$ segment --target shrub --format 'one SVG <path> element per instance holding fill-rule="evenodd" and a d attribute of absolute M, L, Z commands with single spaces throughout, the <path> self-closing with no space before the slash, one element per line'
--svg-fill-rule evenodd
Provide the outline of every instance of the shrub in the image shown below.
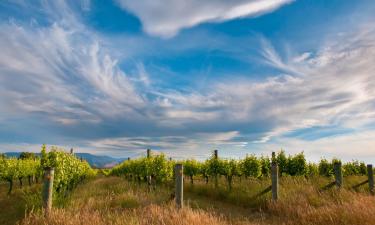
<path fill-rule="evenodd" d="M 261 176 L 262 167 L 261 166 L 261 162 L 257 159 L 255 155 L 248 155 L 250 156 L 246 156 L 246 158 L 242 160 L 241 165 L 242 174 L 246 177 L 253 177 L 257 178 Z"/>

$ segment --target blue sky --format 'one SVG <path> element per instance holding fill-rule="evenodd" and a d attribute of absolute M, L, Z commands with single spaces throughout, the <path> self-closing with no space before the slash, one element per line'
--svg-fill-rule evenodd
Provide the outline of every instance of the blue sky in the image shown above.
<path fill-rule="evenodd" d="M 0 151 L 39 151 L 41 143 L 67 148 L 74 147 L 77 151 L 125 157 L 135 157 L 143 154 L 148 147 L 176 158 L 206 158 L 214 148 L 224 157 L 238 158 L 250 153 L 267 154 L 282 148 L 292 154 L 303 150 L 310 161 L 324 157 L 339 157 L 345 160 L 358 159 L 375 162 L 375 63 L 375 1 L 323 0 L 215 0 L 211 1 L 149 0 L 122 0 L 106 1 L 92 0 L 70 1 L 5 1 L 0 3 Z"/>

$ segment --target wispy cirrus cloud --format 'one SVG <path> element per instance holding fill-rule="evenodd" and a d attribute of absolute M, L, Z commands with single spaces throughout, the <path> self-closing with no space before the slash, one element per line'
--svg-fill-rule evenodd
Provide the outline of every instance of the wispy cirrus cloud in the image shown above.
<path fill-rule="evenodd" d="M 296 130 L 308 127 L 319 126 L 339 125 L 345 127 L 353 126 L 359 128 L 367 123 L 371 123 L 375 120 L 374 107 L 375 96 L 374 92 L 375 78 L 371 71 L 375 69 L 372 62 L 375 58 L 375 44 L 373 37 L 375 37 L 375 31 L 374 26 L 357 27 L 356 32 L 349 32 L 345 35 L 341 35 L 330 41 L 313 55 L 309 53 L 303 53 L 290 58 L 283 59 L 269 43 L 263 46 L 266 63 L 280 70 L 281 74 L 270 78 L 263 82 L 254 83 L 246 81 L 218 84 L 217 94 L 221 93 L 222 97 L 217 99 L 233 99 L 232 104 L 225 105 L 234 112 L 241 112 L 238 117 L 247 120 L 251 118 L 274 121 L 275 126 L 264 136 L 258 141 L 266 142 L 273 136 L 277 136 L 292 130 Z"/>
<path fill-rule="evenodd" d="M 209 157 L 211 153 L 210 149 L 217 148 L 219 149 L 235 147 L 240 147 L 247 144 L 246 142 L 233 140 L 240 133 L 237 131 L 231 131 L 227 132 L 198 133 L 188 136 L 173 136 L 151 137 L 144 137 L 140 136 L 134 137 L 105 138 L 86 143 L 84 144 L 92 149 L 100 149 L 109 151 L 115 154 L 119 151 L 125 152 L 133 157 L 137 157 L 145 154 L 145 149 L 150 148 L 155 151 L 164 153 L 174 158 L 189 158 L 193 157 L 201 159 Z"/>
<path fill-rule="evenodd" d="M 182 29 L 192 27 L 201 23 L 208 22 L 217 22 L 244 17 L 252 17 L 267 13 L 293 1 L 294 0 L 237 0 L 227 1 L 223 0 L 207 1 L 201 1 L 197 0 L 189 1 L 183 1 L 167 0 L 155 2 L 151 0 L 136 1 L 126 0 L 118 0 L 121 7 L 137 15 L 140 19 L 142 21 L 144 30 L 149 34 L 164 37 L 171 37 L 177 34 Z"/>
<path fill-rule="evenodd" d="M 135 61 L 134 71 L 128 71 L 121 66 L 123 60 L 131 59 L 118 57 L 129 48 L 135 51 L 131 41 L 117 49 L 107 43 L 121 38 L 97 33 L 86 25 L 69 4 L 63 1 L 41 3 L 47 22 L 41 24 L 22 21 L 1 21 L 0 26 L 0 93 L 2 97 L 0 103 L 0 140 L 13 140 L 8 136 L 15 136 L 22 140 L 31 137 L 32 142 L 77 146 L 86 151 L 101 152 L 120 156 L 140 153 L 147 148 L 154 148 L 176 157 L 198 156 L 205 159 L 210 153 L 209 149 L 218 148 L 225 151 L 224 155 L 231 157 L 256 151 L 264 152 L 266 148 L 275 149 L 283 147 L 314 152 L 314 146 L 320 148 L 329 141 L 322 136 L 309 141 L 287 135 L 307 128 L 336 126 L 342 128 L 353 128 L 356 137 L 362 137 L 359 146 L 368 146 L 372 143 L 368 137 L 373 135 L 370 124 L 375 122 L 375 78 L 373 74 L 375 55 L 375 28 L 372 23 L 356 27 L 351 31 L 327 39 L 319 48 L 309 52 L 296 50 L 286 57 L 277 50 L 269 40 L 260 37 L 258 61 L 273 69 L 269 76 L 253 80 L 245 70 L 241 77 L 231 76 L 211 80 L 200 87 L 192 85 L 186 88 L 170 85 L 168 89 L 156 82 L 162 74 L 149 74 L 147 66 L 141 61 Z M 334 146 L 345 145 L 353 139 L 346 133 L 334 138 Z M 232 8 L 243 3 L 219 3 L 226 7 Z M 147 42 L 156 48 L 160 42 Z M 188 49 L 198 47 L 193 44 L 186 44 Z M 17 148 L 10 144 L 2 145 L 8 148 Z M 144 38 L 134 43 L 141 45 Z M 163 82 L 173 82 L 172 78 Z M 27 145 L 20 144 L 23 150 Z M 303 148 L 309 142 L 311 146 Z"/>
<path fill-rule="evenodd" d="M 47 26 L 40 26 L 26 23 L 6 22 L 1 24 L 1 46 L 3 53 L 0 57 L 0 69 L 2 74 L 0 78 L 3 85 L 0 90 L 9 104 L 3 108 L 16 112 L 20 109 L 24 112 L 41 112 L 65 124 L 71 124 L 76 120 L 99 121 L 110 114 L 115 114 L 120 112 L 130 114 L 145 104 L 143 98 L 137 92 L 132 81 L 117 65 L 117 60 L 113 59 L 101 46 L 99 38 L 82 24 L 80 20 L 64 1 L 56 1 L 55 5 L 42 2 L 42 6 L 48 16 L 56 9 L 59 13 L 47 18 L 53 22 Z M 105 107 L 112 107 L 110 111 L 103 111 Z"/>

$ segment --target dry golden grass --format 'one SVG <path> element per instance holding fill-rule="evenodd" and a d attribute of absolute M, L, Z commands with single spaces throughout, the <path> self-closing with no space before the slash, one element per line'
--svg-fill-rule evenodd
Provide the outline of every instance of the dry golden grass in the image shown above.
<path fill-rule="evenodd" d="M 174 202 L 170 199 L 171 189 L 167 186 L 148 192 L 146 186 L 130 183 L 122 179 L 115 177 L 108 178 L 100 178 L 77 188 L 63 208 L 55 208 L 48 217 L 44 217 L 41 211 L 32 212 L 22 221 L 18 224 L 29 225 L 40 225 L 44 224 L 53 225 L 79 225 L 88 224 L 97 225 L 101 224 L 126 225 L 144 225 L 148 224 L 173 225 L 178 225 L 233 224 L 238 225 L 247 224 L 256 225 L 243 218 L 234 219 L 228 218 L 213 211 L 208 211 L 201 209 L 193 209 L 187 206 L 180 210 L 175 209 Z"/>
<path fill-rule="evenodd" d="M 118 211 L 103 211 L 87 209 L 83 209 L 76 211 L 61 209 L 54 209 L 48 217 L 44 217 L 39 213 L 31 214 L 23 221 L 22 225 L 88 225 L 86 224 L 95 225 L 148 225 L 152 224 L 157 225 L 224 225 L 232 222 L 226 221 L 223 217 L 200 210 L 193 210 L 189 208 L 185 208 L 181 210 L 177 210 L 173 207 L 168 205 L 163 206 L 153 205 L 137 209 Z"/>
<path fill-rule="evenodd" d="M 359 193 L 346 189 L 338 190 L 334 188 L 327 191 L 321 192 L 319 188 L 329 180 L 313 179 L 307 180 L 303 178 L 283 178 L 281 182 L 280 201 L 272 202 L 267 194 L 257 207 L 254 203 L 249 203 L 250 208 L 245 206 L 246 200 L 251 200 L 251 196 L 259 191 L 243 190 L 239 187 L 234 190 L 241 193 L 233 193 L 231 198 L 221 198 L 226 192 L 222 190 L 216 190 L 211 186 L 198 186 L 194 188 L 186 188 L 186 201 L 188 206 L 181 210 L 176 210 L 170 196 L 172 190 L 167 186 L 158 187 L 155 191 L 148 192 L 146 186 L 127 182 L 120 178 L 110 177 L 108 178 L 100 178 L 78 187 L 67 201 L 63 208 L 55 208 L 48 217 L 44 217 L 41 211 L 31 212 L 18 224 L 29 225 L 79 225 L 88 224 L 97 225 L 101 224 L 126 225 L 148 224 L 173 225 L 185 224 L 192 225 L 214 224 L 253 225 L 277 224 L 292 225 L 366 225 L 375 224 L 375 198 L 367 193 L 365 186 Z M 351 178 L 351 183 L 359 183 L 363 177 Z M 235 201 L 248 194 L 246 199 L 237 204 Z M 248 189 L 248 185 L 244 182 L 243 188 Z"/>
<path fill-rule="evenodd" d="M 18 184 L 15 185 L 12 194 L 10 195 L 7 194 L 8 188 L 8 183 L 0 183 L 0 225 L 12 225 L 16 223 L 20 218 L 24 217 L 26 211 L 30 210 L 34 208 L 37 208 L 41 206 L 40 202 L 37 200 L 41 199 L 40 193 L 40 184 L 34 185 L 30 188 L 28 185 L 24 185 L 21 189 Z"/>
<path fill-rule="evenodd" d="M 320 193 L 315 189 L 311 187 L 305 187 L 303 191 L 296 192 L 292 195 L 287 196 L 276 203 L 270 203 L 268 207 L 267 214 L 269 214 L 272 222 L 276 224 L 299 225 L 371 225 L 375 224 L 375 198 L 372 196 L 345 190 L 333 190 L 324 193 Z"/>

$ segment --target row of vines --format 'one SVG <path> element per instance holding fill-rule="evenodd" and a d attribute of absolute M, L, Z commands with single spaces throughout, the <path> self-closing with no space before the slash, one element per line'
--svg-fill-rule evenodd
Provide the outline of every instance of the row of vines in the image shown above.
<path fill-rule="evenodd" d="M 43 144 L 40 157 L 30 154 L 24 154 L 17 158 L 0 157 L 0 180 L 5 181 L 9 183 L 9 189 L 8 194 L 12 193 L 13 183 L 15 180 L 19 180 L 21 187 L 23 178 L 28 178 L 29 184 L 36 182 L 41 179 L 44 173 L 44 169 L 48 167 L 52 167 L 55 169 L 54 182 L 54 192 L 61 193 L 71 189 L 84 179 L 90 177 L 95 176 L 96 172 L 89 165 L 86 161 L 82 161 L 75 156 L 55 147 L 51 147 L 51 150 L 47 152 L 47 148 Z"/>
<path fill-rule="evenodd" d="M 334 163 L 341 161 L 337 159 L 328 160 L 322 158 L 319 163 L 308 163 L 303 152 L 293 155 L 287 156 L 284 151 L 279 151 L 273 158 L 264 156 L 258 157 L 254 155 L 247 155 L 244 159 L 238 160 L 217 158 L 214 153 L 209 159 L 203 161 L 199 161 L 192 159 L 181 161 L 168 160 L 163 154 L 130 160 L 125 161 L 111 170 L 109 174 L 119 176 L 125 176 L 133 180 L 143 181 L 147 181 L 147 176 L 151 176 L 155 182 L 161 182 L 173 179 L 173 168 L 176 163 L 182 163 L 184 166 L 184 175 L 188 177 L 193 185 L 195 178 L 203 178 L 207 184 L 211 179 L 217 186 L 217 181 L 219 176 L 225 177 L 230 189 L 232 186 L 233 177 L 255 178 L 270 177 L 271 167 L 271 162 L 274 161 L 278 164 L 280 176 L 306 176 L 304 177 L 321 176 L 329 177 L 334 175 Z M 343 176 L 358 175 L 364 175 L 368 172 L 364 162 L 352 161 L 343 164 Z"/>

